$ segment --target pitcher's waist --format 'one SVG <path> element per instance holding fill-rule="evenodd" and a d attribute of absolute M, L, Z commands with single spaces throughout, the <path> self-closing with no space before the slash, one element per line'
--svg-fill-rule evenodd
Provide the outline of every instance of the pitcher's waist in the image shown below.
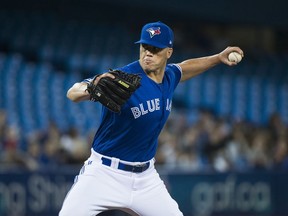
<path fill-rule="evenodd" d="M 151 160 L 144 162 L 132 162 L 121 160 L 118 158 L 106 156 L 99 153 L 92 149 L 92 156 L 97 159 L 104 165 L 121 170 L 127 171 L 130 172 L 139 173 L 143 172 L 149 168 L 150 167 L 154 165 L 155 160 L 153 157 Z"/>

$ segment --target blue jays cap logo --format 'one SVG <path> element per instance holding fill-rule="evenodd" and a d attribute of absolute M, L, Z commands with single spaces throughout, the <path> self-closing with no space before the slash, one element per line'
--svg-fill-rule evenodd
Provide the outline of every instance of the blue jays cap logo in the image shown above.
<path fill-rule="evenodd" d="M 145 25 L 142 27 L 140 40 L 134 43 L 136 43 L 145 44 L 160 48 L 173 47 L 173 41 L 174 37 L 173 32 L 170 27 L 163 23 L 159 21 L 160 22 L 149 23 Z"/>
<path fill-rule="evenodd" d="M 149 32 L 150 36 L 150 38 L 154 37 L 156 35 L 160 35 L 161 34 L 160 27 L 152 27 L 148 29 L 145 31 Z"/>

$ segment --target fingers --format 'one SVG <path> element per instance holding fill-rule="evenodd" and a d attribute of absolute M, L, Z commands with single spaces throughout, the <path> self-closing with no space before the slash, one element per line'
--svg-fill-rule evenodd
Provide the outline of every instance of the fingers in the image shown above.
<path fill-rule="evenodd" d="M 94 81 L 94 85 L 97 85 L 101 78 L 108 77 L 112 78 L 113 80 L 115 77 L 115 76 L 108 72 L 106 73 L 104 73 L 100 75 L 98 75 Z"/>
<path fill-rule="evenodd" d="M 224 53 L 225 51 L 228 57 L 229 53 L 233 52 L 237 52 L 238 53 L 243 57 L 244 57 L 244 53 L 242 49 L 236 46 L 232 46 L 230 47 L 231 46 L 227 47 L 224 51 Z"/>
<path fill-rule="evenodd" d="M 231 52 L 235 52 L 239 53 L 242 57 L 242 58 L 244 57 L 244 53 L 242 49 L 236 46 L 228 46 L 227 48 L 220 53 L 219 54 L 220 61 L 225 64 L 229 66 L 234 66 L 238 64 L 237 62 L 229 61 L 228 57 Z"/>
<path fill-rule="evenodd" d="M 225 60 L 222 62 L 229 66 L 234 66 L 238 64 L 239 63 L 235 62 L 229 61 L 228 59 L 226 60 Z"/>

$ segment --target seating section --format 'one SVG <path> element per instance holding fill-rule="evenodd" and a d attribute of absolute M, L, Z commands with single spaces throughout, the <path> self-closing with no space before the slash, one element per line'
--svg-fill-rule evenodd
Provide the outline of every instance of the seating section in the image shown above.
<path fill-rule="evenodd" d="M 100 104 L 90 102 L 78 103 L 73 103 L 66 98 L 66 92 L 73 83 L 80 81 L 95 74 L 123 65 L 138 58 L 138 48 L 132 44 L 137 39 L 138 35 L 134 33 L 125 26 L 100 24 L 96 23 L 82 23 L 74 21 L 57 20 L 51 15 L 31 15 L 15 13 L 9 13 L 2 12 L 0 16 L 0 90 L 1 94 L 0 101 L 0 109 L 8 110 L 8 124 L 18 124 L 26 134 L 39 129 L 46 129 L 50 120 L 55 121 L 60 128 L 64 130 L 74 124 L 84 133 L 92 128 L 97 127 L 100 116 Z M 180 104 L 192 112 L 203 107 L 209 107 L 220 115 L 232 117 L 236 119 L 243 119 L 259 123 L 265 123 L 271 113 L 278 112 L 286 123 L 288 120 L 288 56 L 272 56 L 268 55 L 255 61 L 250 61 L 248 56 L 236 67 L 231 68 L 221 65 L 180 85 L 175 94 L 175 108 Z M 181 56 L 181 50 L 177 49 L 178 54 Z"/>

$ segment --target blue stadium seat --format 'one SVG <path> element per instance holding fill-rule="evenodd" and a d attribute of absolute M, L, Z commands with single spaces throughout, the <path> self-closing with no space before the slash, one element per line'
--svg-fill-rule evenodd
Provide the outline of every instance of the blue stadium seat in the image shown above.
<path fill-rule="evenodd" d="M 10 124 L 18 124 L 27 132 L 38 129 L 45 129 L 51 120 L 56 121 L 60 128 L 64 130 L 73 124 L 83 129 L 83 133 L 97 126 L 100 117 L 101 107 L 98 103 L 86 102 L 78 104 L 72 102 L 66 98 L 66 91 L 76 82 L 80 81 L 85 77 L 104 72 L 111 68 L 121 67 L 138 57 L 138 46 L 133 44 L 137 37 L 128 32 L 132 32 L 124 26 L 109 26 L 98 23 L 87 23 L 83 24 L 73 21 L 56 20 L 52 15 L 44 16 L 40 13 L 27 15 L 16 13 L 8 13 L 4 11 L 0 15 L 0 42 L 7 42 L 14 54 L 6 54 L 0 53 L 0 88 L 1 94 L 0 107 L 8 110 L 8 119 Z M 256 122 L 266 122 L 270 114 L 275 111 L 279 111 L 284 120 L 288 123 L 288 56 L 269 55 L 257 64 L 249 61 L 243 61 L 236 67 L 231 68 L 221 65 L 184 83 L 180 84 L 175 93 L 175 100 L 181 100 L 190 109 L 205 107 L 213 109 L 222 115 L 230 115 L 235 118 L 247 119 Z M 27 53 L 36 56 L 34 60 L 29 59 Z M 96 114 L 94 118 L 89 117 L 90 113 Z M 187 54 L 178 53 L 185 58 Z M 15 85 L 19 84 L 20 88 L 16 89 Z M 190 119 L 195 119 L 195 113 Z"/>
<path fill-rule="evenodd" d="M 239 120 L 242 119 L 242 120 L 245 119 L 247 111 L 247 107 L 248 91 L 247 92 L 248 84 L 248 78 L 242 75 L 236 75 L 234 78 L 233 90 L 232 103 L 232 114 L 235 118 Z"/>

